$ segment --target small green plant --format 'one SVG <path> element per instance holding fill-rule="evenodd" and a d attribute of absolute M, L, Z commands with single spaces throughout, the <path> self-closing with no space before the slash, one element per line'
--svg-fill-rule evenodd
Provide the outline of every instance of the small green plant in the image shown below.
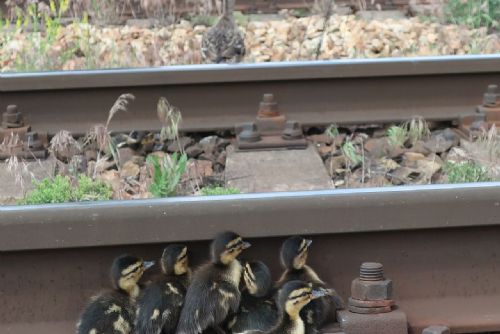
<path fill-rule="evenodd" d="M 71 179 L 66 176 L 57 175 L 54 179 L 46 178 L 39 182 L 35 182 L 35 189 L 24 197 L 25 198 L 18 202 L 22 205 L 30 205 L 56 203 L 60 203 L 80 201 L 85 201 L 108 200 L 112 198 L 112 190 L 110 186 L 101 181 L 95 181 L 84 175 L 80 175 L 77 180 L 76 186 L 72 184 Z"/>
<path fill-rule="evenodd" d="M 201 194 L 205 196 L 213 196 L 224 195 L 239 194 L 241 193 L 239 189 L 230 187 L 229 188 L 217 186 L 208 186 L 210 187 L 205 187 L 201 189 Z"/>
<path fill-rule="evenodd" d="M 234 15 L 235 21 L 239 26 L 245 26 L 250 22 L 250 18 L 246 15 L 245 15 L 240 11 L 234 11 Z"/>
<path fill-rule="evenodd" d="M 448 162 L 443 166 L 443 170 L 446 174 L 448 178 L 448 183 L 459 183 L 482 182 L 487 182 L 492 180 L 488 175 L 487 171 L 484 167 L 480 166 L 473 162 L 456 163 Z"/>
<path fill-rule="evenodd" d="M 213 26 L 217 22 L 217 18 L 216 16 L 208 15 L 195 15 L 190 18 L 190 20 L 193 26 L 204 26 L 209 27 Z"/>
<path fill-rule="evenodd" d="M 88 201 L 107 200 L 112 198 L 113 193 L 111 187 L 107 184 L 101 181 L 94 181 L 89 177 L 85 175 L 80 175 L 78 178 L 78 186 L 73 191 L 73 197 L 75 201 Z"/>
<path fill-rule="evenodd" d="M 406 128 L 408 133 L 408 137 L 412 145 L 421 140 L 427 139 L 431 134 L 428 123 L 421 117 L 415 117 L 411 119 L 411 120 L 404 124 L 404 128 Z"/>
<path fill-rule="evenodd" d="M 170 156 L 166 155 L 161 159 L 155 155 L 148 155 L 147 162 L 152 168 L 152 182 L 149 189 L 152 194 L 156 197 L 168 197 L 176 194 L 176 190 L 182 176 L 185 172 L 187 167 L 187 156 L 185 153 L 179 154 L 175 153 Z"/>
<path fill-rule="evenodd" d="M 402 147 L 408 138 L 408 131 L 406 127 L 400 126 L 391 126 L 387 131 L 388 140 L 390 145 L 395 148 L 396 147 Z"/>
<path fill-rule="evenodd" d="M 330 124 L 326 129 L 324 133 L 329 137 L 333 139 L 340 134 L 338 128 L 336 124 Z"/>
<path fill-rule="evenodd" d="M 489 29 L 498 27 L 500 19 L 500 0 L 449 0 L 445 2 L 444 11 L 444 15 L 447 22 L 460 25 L 464 25 L 470 28 L 476 28 L 485 27 Z"/>
<path fill-rule="evenodd" d="M 346 160 L 346 165 L 353 167 L 363 162 L 363 157 L 358 153 L 355 145 L 350 140 L 346 140 L 344 144 L 342 145 L 341 150 Z"/>

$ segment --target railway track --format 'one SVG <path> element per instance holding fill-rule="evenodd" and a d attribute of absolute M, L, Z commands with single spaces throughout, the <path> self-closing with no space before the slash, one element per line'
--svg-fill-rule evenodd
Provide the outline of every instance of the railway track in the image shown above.
<path fill-rule="evenodd" d="M 248 256 L 266 260 L 276 278 L 279 273 L 278 250 L 284 237 L 294 234 L 312 235 L 315 244 L 310 256 L 312 266 L 345 297 L 350 296 L 350 282 L 357 276 L 361 262 L 374 261 L 384 264 L 386 276 L 393 280 L 395 301 L 406 316 L 410 333 L 419 333 L 429 325 L 446 325 L 455 333 L 500 332 L 500 287 L 498 255 L 500 251 L 500 183 L 428 186 L 234 195 L 217 197 L 195 197 L 36 206 L 0 207 L 0 294 L 4 302 L 0 316 L 0 333 L 72 333 L 76 316 L 89 295 L 107 285 L 107 268 L 112 258 L 126 251 L 147 258 L 157 258 L 165 242 L 187 241 L 193 252 L 193 263 L 198 264 L 206 258 L 207 241 L 218 231 L 232 229 L 251 239 L 254 244 Z M 475 115 L 486 86 L 500 80 L 500 56 L 477 57 L 348 61 L 288 64 L 181 67 L 173 69 L 156 69 L 36 74 L 0 74 L 0 108 L 16 103 L 35 130 L 52 133 L 64 127 L 75 133 L 86 130 L 92 122 L 101 122 L 117 95 L 132 92 L 137 98 L 131 111 L 117 119 L 115 131 L 158 128 L 153 105 L 159 96 L 165 95 L 183 111 L 185 131 L 194 131 L 233 128 L 235 124 L 253 118 L 262 93 L 274 93 L 286 115 L 305 124 L 388 122 L 420 115 L 430 120 L 457 120 Z M 324 333 L 336 333 L 337 328 Z"/>

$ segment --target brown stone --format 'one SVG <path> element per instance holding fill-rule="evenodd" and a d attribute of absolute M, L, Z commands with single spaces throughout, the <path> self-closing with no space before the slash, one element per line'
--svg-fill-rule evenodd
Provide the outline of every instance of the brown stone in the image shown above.
<path fill-rule="evenodd" d="M 315 143 L 324 144 L 332 144 L 333 142 L 333 138 L 325 134 L 317 134 L 315 135 L 311 135 L 306 138 L 309 140 L 310 140 Z"/>
<path fill-rule="evenodd" d="M 132 178 L 136 178 L 138 177 L 140 172 L 140 168 L 139 165 L 131 161 L 127 161 L 121 168 L 120 171 L 120 175 L 122 178 L 126 178 L 130 177 Z"/>
<path fill-rule="evenodd" d="M 344 156 L 335 156 L 333 157 L 329 157 L 325 162 L 325 166 L 330 175 L 332 176 L 339 172 L 345 167 L 345 160 Z"/>
<path fill-rule="evenodd" d="M 196 158 L 201 154 L 203 153 L 203 149 L 202 148 L 199 144 L 196 144 L 191 146 L 186 149 L 186 153 L 189 158 Z"/>

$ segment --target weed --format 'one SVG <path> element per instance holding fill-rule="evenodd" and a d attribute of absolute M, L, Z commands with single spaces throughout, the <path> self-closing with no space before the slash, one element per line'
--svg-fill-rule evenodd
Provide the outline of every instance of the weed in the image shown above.
<path fill-rule="evenodd" d="M 16 30 L 21 30 L 21 28 L 31 28 L 32 32 L 27 35 L 27 43 L 19 54 L 15 61 L 16 71 L 40 71 L 53 70 L 61 68 L 63 64 L 73 56 L 75 49 L 71 47 L 60 53 L 56 52 L 53 46 L 61 36 L 62 26 L 62 17 L 69 7 L 70 0 L 60 0 L 57 5 L 54 0 L 50 0 L 48 8 L 44 3 L 37 3 L 33 2 L 29 3 L 25 14 L 19 9 L 16 14 Z"/>
<path fill-rule="evenodd" d="M 500 19 L 500 0 L 471 0 L 467 1 L 461 0 L 448 0 L 445 5 L 444 10 L 445 19 L 450 23 L 466 26 L 473 29 L 483 27 L 490 29 L 498 27 Z"/>
<path fill-rule="evenodd" d="M 245 15 L 240 11 L 234 11 L 234 18 L 237 25 L 241 26 L 245 26 L 250 22 L 250 18 L 246 15 Z"/>
<path fill-rule="evenodd" d="M 333 139 L 339 135 L 340 134 L 338 128 L 336 124 L 330 124 L 325 131 L 325 134 L 329 137 Z"/>
<path fill-rule="evenodd" d="M 404 128 L 406 128 L 408 133 L 408 138 L 413 146 L 416 142 L 427 139 L 431 134 L 428 123 L 426 122 L 424 118 L 418 116 L 411 119 L 411 120 L 404 124 Z"/>
<path fill-rule="evenodd" d="M 390 145 L 395 148 L 396 147 L 403 147 L 408 138 L 409 134 L 407 128 L 403 126 L 391 126 L 387 131 L 388 140 Z"/>
<path fill-rule="evenodd" d="M 210 27 L 214 25 L 217 21 L 217 17 L 216 16 L 208 15 L 195 15 L 190 18 L 190 22 L 191 22 L 193 26 L 203 26 Z"/>
<path fill-rule="evenodd" d="M 106 200 L 112 198 L 112 191 L 111 187 L 107 184 L 101 181 L 95 181 L 88 177 L 84 175 L 80 175 L 78 178 L 78 185 L 73 191 L 73 199 L 76 201 L 89 201 Z"/>
<path fill-rule="evenodd" d="M 488 175 L 486 168 L 476 164 L 477 163 L 471 162 L 457 163 L 447 162 L 443 167 L 443 169 L 446 174 L 448 178 L 448 183 L 458 183 L 481 182 L 486 182 L 492 180 Z"/>
<path fill-rule="evenodd" d="M 65 130 L 61 130 L 52 138 L 50 142 L 49 151 L 56 156 L 57 159 L 66 162 L 70 160 L 72 156 L 81 152 L 81 146 L 73 137 L 70 132 Z"/>
<path fill-rule="evenodd" d="M 166 197 L 175 195 L 177 187 L 187 167 L 187 155 L 183 153 L 179 155 L 175 153 L 170 156 L 166 154 L 161 160 L 158 156 L 152 155 L 148 155 L 147 162 L 152 168 L 152 182 L 149 189 L 152 194 L 156 197 Z"/>
<path fill-rule="evenodd" d="M 201 189 L 201 194 L 205 196 L 230 195 L 233 194 L 240 194 L 241 192 L 239 189 L 230 187 L 229 188 L 217 186 L 208 186 L 210 187 L 205 187 Z"/>
<path fill-rule="evenodd" d="M 94 22 L 98 25 L 119 24 L 122 18 L 124 6 L 120 9 L 120 0 L 90 0 L 90 11 Z"/>
<path fill-rule="evenodd" d="M 162 126 L 160 134 L 161 140 L 178 140 L 179 126 L 182 120 L 182 116 L 179 109 L 175 106 L 171 105 L 165 97 L 161 97 L 158 102 L 157 107 L 157 114 Z"/>
<path fill-rule="evenodd" d="M 346 139 L 345 143 L 342 145 L 341 150 L 346 160 L 346 165 L 350 168 L 362 163 L 363 159 L 361 155 L 357 152 L 356 146 L 353 144 L 351 140 Z"/>
<path fill-rule="evenodd" d="M 93 178 L 95 179 L 97 175 L 98 163 L 103 160 L 101 157 L 101 153 L 109 153 L 120 170 L 119 161 L 119 154 L 116 145 L 112 139 L 109 129 L 110 122 L 117 113 L 127 111 L 128 104 L 135 99 L 135 96 L 131 94 L 122 94 L 116 100 L 108 113 L 106 124 L 98 124 L 91 129 L 84 140 L 84 146 L 95 145 L 97 146 L 97 162 L 94 169 Z M 103 159 L 107 160 L 107 157 Z"/>
<path fill-rule="evenodd" d="M 83 175 L 78 176 L 76 185 L 73 185 L 70 178 L 66 176 L 57 175 L 54 179 L 46 178 L 39 182 L 34 181 L 35 189 L 26 195 L 24 199 L 20 200 L 18 204 L 23 205 L 28 205 L 71 202 L 78 201 L 110 200 L 112 196 L 112 191 L 110 186 L 101 181 L 95 181 Z"/>

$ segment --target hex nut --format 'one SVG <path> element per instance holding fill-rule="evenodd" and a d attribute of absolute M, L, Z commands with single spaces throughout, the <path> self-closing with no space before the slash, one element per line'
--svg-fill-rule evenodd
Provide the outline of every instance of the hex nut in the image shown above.
<path fill-rule="evenodd" d="M 422 332 L 422 334 L 450 334 L 450 330 L 448 327 L 444 326 L 432 326 L 425 328 Z"/>
<path fill-rule="evenodd" d="M 380 281 L 365 281 L 358 278 L 352 281 L 351 288 L 351 297 L 355 299 L 362 300 L 381 300 L 392 299 L 392 280 L 387 279 Z"/>

